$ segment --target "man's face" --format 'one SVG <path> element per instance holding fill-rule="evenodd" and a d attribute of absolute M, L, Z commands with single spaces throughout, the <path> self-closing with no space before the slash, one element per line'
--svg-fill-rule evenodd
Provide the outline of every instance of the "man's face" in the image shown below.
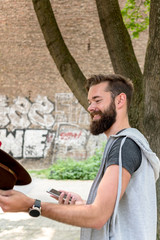
<path fill-rule="evenodd" d="M 91 117 L 91 119 L 90 130 L 93 135 L 97 135 L 105 132 L 115 123 L 116 119 L 116 109 L 114 101 L 111 96 L 111 92 L 108 91 L 108 92 L 105 91 L 107 84 L 108 83 L 105 82 L 98 84 L 91 87 L 88 94 L 89 105 L 88 109 L 90 113 Z"/>

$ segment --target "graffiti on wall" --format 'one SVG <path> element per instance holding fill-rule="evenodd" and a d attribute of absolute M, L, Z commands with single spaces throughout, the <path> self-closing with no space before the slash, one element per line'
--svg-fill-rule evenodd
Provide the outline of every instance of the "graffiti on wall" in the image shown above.
<path fill-rule="evenodd" d="M 55 134 L 55 133 L 50 134 L 48 130 L 44 130 L 40 129 L 41 130 L 33 129 L 26 129 L 24 130 L 18 129 L 13 132 L 9 132 L 5 129 L 0 129 L 0 138 L 2 142 L 2 149 L 7 152 L 14 156 L 14 157 L 18 159 L 27 158 L 44 158 L 45 156 L 45 149 L 48 149 L 50 145 L 51 141 L 53 141 Z"/>
<path fill-rule="evenodd" d="M 47 97 L 42 97 L 38 96 L 35 100 L 36 101 L 32 103 L 26 98 L 22 97 L 18 97 L 14 99 L 12 104 L 10 105 L 9 106 L 9 101 L 7 97 L 5 96 L 0 96 L 0 127 L 10 128 L 13 130 L 18 128 L 23 129 L 29 128 L 32 123 L 34 126 L 38 126 L 48 128 L 46 129 L 53 127 L 55 121 L 54 117 L 52 113 L 54 109 L 54 103 L 50 102 Z"/>
<path fill-rule="evenodd" d="M 46 96 L 37 96 L 33 102 L 24 97 L 18 97 L 11 102 L 5 95 L 0 95 L 0 140 L 2 143 L 2 149 L 18 159 L 24 159 L 35 158 L 37 159 L 46 157 L 48 152 L 51 147 L 53 148 L 53 159 L 68 157 L 79 159 L 83 159 L 87 157 L 88 152 L 91 153 L 95 148 L 98 141 L 94 139 L 86 128 L 89 124 L 90 120 L 89 114 L 81 106 L 75 98 L 72 93 L 55 93 L 55 102 L 50 101 Z"/>

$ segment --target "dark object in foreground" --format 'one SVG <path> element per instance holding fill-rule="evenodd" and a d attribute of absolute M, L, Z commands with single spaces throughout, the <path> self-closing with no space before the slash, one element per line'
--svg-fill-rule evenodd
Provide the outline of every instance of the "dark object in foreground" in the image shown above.
<path fill-rule="evenodd" d="M 32 180 L 29 174 L 20 163 L 19 163 L 11 156 L 7 153 L 0 149 L 0 189 L 5 190 L 13 189 L 14 185 L 24 185 L 29 184 Z"/>

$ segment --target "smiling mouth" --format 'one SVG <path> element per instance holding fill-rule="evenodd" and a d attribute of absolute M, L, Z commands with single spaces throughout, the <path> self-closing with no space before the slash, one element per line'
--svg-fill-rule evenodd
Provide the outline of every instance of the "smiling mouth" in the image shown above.
<path fill-rule="evenodd" d="M 102 114 L 100 113 L 102 112 L 93 112 L 90 114 L 91 116 L 92 121 L 96 121 L 100 119 Z"/>
<path fill-rule="evenodd" d="M 100 116 L 102 115 L 96 114 L 92 117 L 92 120 L 96 121 L 94 120 L 98 120 L 102 117 Z"/>

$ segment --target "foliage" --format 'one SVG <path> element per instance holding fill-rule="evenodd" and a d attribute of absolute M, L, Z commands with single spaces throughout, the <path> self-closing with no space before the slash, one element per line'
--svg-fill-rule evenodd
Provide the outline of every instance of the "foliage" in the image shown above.
<path fill-rule="evenodd" d="M 50 171 L 50 169 L 44 169 L 40 170 L 28 170 L 28 171 L 32 177 L 41 178 L 46 178 L 47 179 L 49 175 Z"/>
<path fill-rule="evenodd" d="M 139 33 L 145 30 L 146 30 L 149 25 L 149 18 L 150 4 L 150 0 L 137 0 L 139 1 L 133 0 L 127 0 L 125 6 L 121 11 L 124 22 L 128 30 L 129 29 L 131 32 L 131 34 L 133 38 L 137 38 L 139 37 Z"/>
<path fill-rule="evenodd" d="M 35 171 L 37 170 L 31 170 L 30 173 L 33 176 L 44 178 L 62 180 L 66 179 L 79 180 L 77 179 L 84 180 L 93 180 L 95 177 L 98 171 L 104 149 L 105 144 L 103 144 L 101 148 L 96 150 L 94 155 L 86 160 L 84 161 L 76 161 L 72 159 L 63 160 L 59 160 L 49 168 L 47 169 L 41 170 Z"/>

